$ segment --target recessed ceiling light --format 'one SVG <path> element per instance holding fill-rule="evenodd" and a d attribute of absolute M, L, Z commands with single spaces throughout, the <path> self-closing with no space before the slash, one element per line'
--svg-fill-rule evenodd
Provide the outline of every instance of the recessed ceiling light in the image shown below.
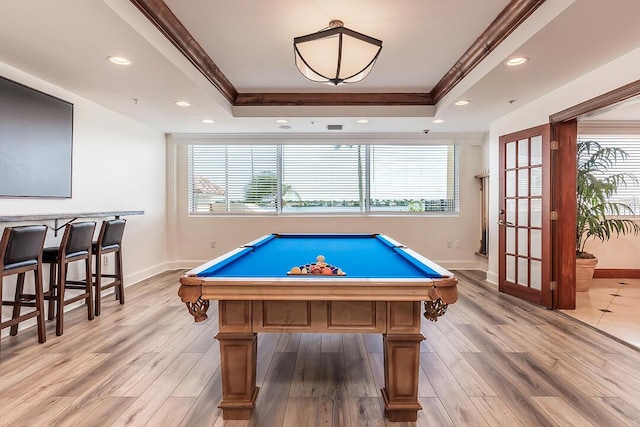
<path fill-rule="evenodd" d="M 528 61 L 528 58 L 524 57 L 513 57 L 506 62 L 506 65 L 511 66 L 515 66 L 523 64 Z"/>
<path fill-rule="evenodd" d="M 286 119 L 278 119 L 277 118 L 276 123 L 283 124 L 289 123 L 288 122 L 288 120 Z"/>
<path fill-rule="evenodd" d="M 455 101 L 454 105 L 458 106 L 462 106 L 467 105 L 471 102 L 468 100 L 460 100 L 456 102 Z"/>
<path fill-rule="evenodd" d="M 291 129 L 291 126 L 287 125 L 282 125 L 278 127 L 281 129 Z"/>
<path fill-rule="evenodd" d="M 435 119 L 434 118 L 433 123 L 437 124 L 442 123 L 445 121 L 442 119 Z"/>
<path fill-rule="evenodd" d="M 122 57 L 114 56 L 110 56 L 106 59 L 109 61 L 115 64 L 120 65 L 130 65 L 131 63 L 131 61 L 126 58 Z"/>
<path fill-rule="evenodd" d="M 204 119 L 203 118 L 202 123 L 208 124 L 212 124 L 216 122 L 215 121 L 211 119 Z"/>
<path fill-rule="evenodd" d="M 369 120 L 367 119 L 360 119 L 356 121 L 358 122 L 356 123 L 363 124 L 369 123 Z"/>
<path fill-rule="evenodd" d="M 185 101 L 176 101 L 175 104 L 182 107 L 187 107 L 192 105 L 189 102 Z"/>

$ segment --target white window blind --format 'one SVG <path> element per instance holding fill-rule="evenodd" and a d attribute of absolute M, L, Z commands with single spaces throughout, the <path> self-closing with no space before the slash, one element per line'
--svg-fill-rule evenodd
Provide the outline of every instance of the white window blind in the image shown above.
<path fill-rule="evenodd" d="M 580 134 L 579 139 L 585 141 L 595 141 L 604 147 L 617 147 L 622 149 L 628 154 L 627 158 L 619 162 L 614 166 L 608 169 L 608 175 L 612 175 L 622 173 L 632 175 L 640 179 L 640 135 L 602 135 Z M 634 216 L 640 214 L 640 183 L 635 182 L 631 179 L 627 179 L 627 186 L 620 186 L 615 196 L 610 199 L 613 201 L 626 204 L 632 208 Z"/>
<path fill-rule="evenodd" d="M 191 178 L 190 183 L 191 204 L 190 211 L 194 213 L 202 212 L 223 213 L 276 213 L 278 172 L 278 147 L 273 145 L 238 145 L 234 146 L 214 145 L 192 145 L 189 150 Z"/>
<path fill-rule="evenodd" d="M 364 189 L 361 178 L 364 167 L 365 146 L 355 145 L 284 145 L 283 150 L 283 197 L 285 201 L 282 212 L 345 212 L 349 211 L 358 212 L 362 210 L 361 202 L 364 198 Z"/>
<path fill-rule="evenodd" d="M 382 145 L 193 145 L 189 146 L 189 176 L 190 214 L 256 213 L 287 214 L 358 212 L 401 212 L 414 213 L 458 211 L 458 151 L 456 146 Z"/>
<path fill-rule="evenodd" d="M 394 210 L 456 212 L 458 195 L 457 164 L 457 150 L 452 146 L 404 146 L 386 145 L 382 146 L 374 145 L 371 149 L 372 168 L 371 181 L 371 210 Z"/>

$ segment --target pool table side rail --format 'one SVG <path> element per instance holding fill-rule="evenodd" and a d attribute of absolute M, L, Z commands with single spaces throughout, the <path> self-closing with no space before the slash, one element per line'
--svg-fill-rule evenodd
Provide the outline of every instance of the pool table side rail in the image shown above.
<path fill-rule="evenodd" d="M 277 237 L 279 235 L 275 234 L 267 234 L 247 243 L 243 244 L 242 247 L 246 247 L 253 248 L 258 247 L 264 244 Z"/>
<path fill-rule="evenodd" d="M 415 251 L 411 249 L 404 247 L 403 251 L 408 255 L 414 258 L 432 270 L 436 272 L 445 278 L 454 277 L 454 274 L 448 270 L 444 268 L 427 258 Z"/>
<path fill-rule="evenodd" d="M 397 248 L 406 248 L 406 245 L 403 244 L 393 239 L 386 235 L 379 234 L 375 236 L 377 237 L 376 238 L 385 244 L 390 247 Z"/>
<path fill-rule="evenodd" d="M 217 265 L 234 259 L 241 254 L 247 251 L 247 247 L 243 246 L 232 250 L 216 258 L 190 270 L 185 273 L 185 276 L 198 276 L 202 272 L 207 270 L 212 267 Z"/>
<path fill-rule="evenodd" d="M 333 278 L 326 280 L 316 277 L 297 278 L 293 280 L 289 278 L 206 278 L 191 276 L 183 276 L 180 280 L 182 287 L 197 287 L 202 299 L 213 300 L 336 300 L 369 301 L 432 301 L 429 292 L 435 285 L 444 303 L 451 304 L 457 302 L 457 278 L 453 277 L 438 279 L 365 279 Z"/>

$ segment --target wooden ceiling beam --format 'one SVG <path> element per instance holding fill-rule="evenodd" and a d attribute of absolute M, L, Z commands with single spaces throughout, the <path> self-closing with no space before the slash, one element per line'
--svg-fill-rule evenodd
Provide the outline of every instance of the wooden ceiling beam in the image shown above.
<path fill-rule="evenodd" d="M 239 93 L 204 50 L 162 0 L 130 0 L 222 94 L 233 106 L 360 106 L 367 105 L 392 106 L 434 105 L 438 102 L 542 4 L 546 0 L 512 0 L 463 55 L 434 87 L 430 93 L 287 93 Z"/>
<path fill-rule="evenodd" d="M 130 0 L 161 32 L 198 70 L 208 81 L 212 83 L 225 98 L 232 104 L 234 103 L 238 93 L 233 85 L 179 20 L 162 0 Z"/>
<path fill-rule="evenodd" d="M 540 6 L 546 1 L 544 0 L 512 0 L 502 11 L 444 76 L 434 87 L 431 92 L 432 99 L 436 104 L 466 76 L 488 55 Z"/>
<path fill-rule="evenodd" d="M 433 105 L 430 94 L 428 93 L 240 93 L 236 99 L 235 106 L 346 106 L 398 106 Z"/>

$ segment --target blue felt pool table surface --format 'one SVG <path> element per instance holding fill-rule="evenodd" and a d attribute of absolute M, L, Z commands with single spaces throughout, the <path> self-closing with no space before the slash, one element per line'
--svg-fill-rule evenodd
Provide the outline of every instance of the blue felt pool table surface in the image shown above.
<path fill-rule="evenodd" d="M 443 271 L 431 265 L 422 258 L 394 240 L 380 234 L 272 234 L 249 243 L 230 255 L 196 272 L 198 277 L 286 277 L 292 267 L 315 263 L 317 255 L 324 255 L 326 263 L 342 269 L 348 278 L 443 278 Z M 329 280 L 334 276 L 324 276 Z"/>

